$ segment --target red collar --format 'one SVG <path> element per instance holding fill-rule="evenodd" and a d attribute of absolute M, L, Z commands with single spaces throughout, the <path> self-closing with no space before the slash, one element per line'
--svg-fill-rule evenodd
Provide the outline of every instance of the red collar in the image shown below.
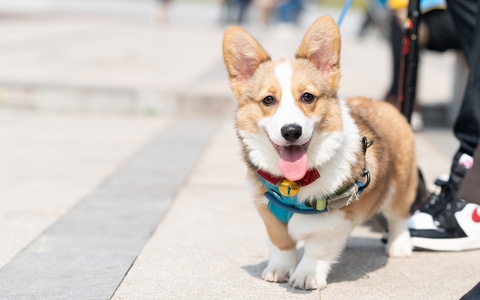
<path fill-rule="evenodd" d="M 320 178 L 320 175 L 317 169 L 309 169 L 303 178 L 297 181 L 296 181 L 300 186 L 304 186 L 308 185 L 312 183 L 319 178 Z M 258 171 L 257 169 L 257 174 L 267 181 L 275 185 L 276 185 L 285 178 L 282 177 L 278 177 L 259 169 Z"/>

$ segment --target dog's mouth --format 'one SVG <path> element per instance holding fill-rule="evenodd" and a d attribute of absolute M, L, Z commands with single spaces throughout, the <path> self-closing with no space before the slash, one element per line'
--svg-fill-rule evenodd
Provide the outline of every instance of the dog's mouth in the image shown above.
<path fill-rule="evenodd" d="M 280 170 L 285 178 L 291 181 L 295 181 L 299 180 L 303 178 L 307 172 L 308 168 L 308 160 L 306 152 L 311 141 L 311 138 L 307 143 L 300 145 L 296 145 L 280 146 L 276 144 L 270 140 L 272 144 L 279 154 L 280 158 L 279 163 Z"/>

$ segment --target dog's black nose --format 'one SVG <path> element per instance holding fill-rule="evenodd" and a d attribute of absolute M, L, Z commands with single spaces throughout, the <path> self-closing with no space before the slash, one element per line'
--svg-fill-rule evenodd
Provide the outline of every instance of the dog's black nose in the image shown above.
<path fill-rule="evenodd" d="M 302 127 L 296 124 L 286 124 L 288 125 L 284 125 L 281 129 L 281 133 L 285 140 L 287 140 L 289 142 L 294 142 L 300 138 L 302 134 Z"/>

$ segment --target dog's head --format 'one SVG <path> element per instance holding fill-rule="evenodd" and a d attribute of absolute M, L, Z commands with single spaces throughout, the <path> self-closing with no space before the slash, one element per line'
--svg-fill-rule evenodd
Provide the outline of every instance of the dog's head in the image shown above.
<path fill-rule="evenodd" d="M 318 151 L 328 140 L 329 134 L 340 130 L 342 126 L 340 107 L 336 96 L 340 77 L 339 59 L 340 55 L 340 34 L 335 22 L 329 17 L 322 17 L 311 26 L 304 37 L 295 58 L 290 59 L 272 60 L 259 43 L 246 31 L 238 27 L 229 27 L 224 35 L 223 50 L 224 58 L 233 91 L 238 102 L 236 127 L 250 163 L 254 166 L 276 175 L 295 181 L 303 178 L 308 169 L 316 167 L 334 153 Z"/>

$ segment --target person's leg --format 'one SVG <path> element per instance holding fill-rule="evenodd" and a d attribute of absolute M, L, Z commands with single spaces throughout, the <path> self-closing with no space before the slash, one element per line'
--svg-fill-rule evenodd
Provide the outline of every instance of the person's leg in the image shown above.
<path fill-rule="evenodd" d="M 431 194 L 429 201 L 409 218 L 409 226 L 413 245 L 418 248 L 445 251 L 456 251 L 480 248 L 480 204 L 480 195 L 469 193 L 458 194 L 465 177 L 474 178 L 478 177 L 479 159 L 475 162 L 472 156 L 476 150 L 480 134 L 480 63 L 479 59 L 480 51 L 480 14 L 475 13 L 480 10 L 480 1 L 468 0 L 452 0 L 447 8 L 452 11 L 452 15 L 461 43 L 469 64 L 470 70 L 462 106 L 454 127 L 454 132 L 461 145 L 452 162 L 450 177 L 447 181 L 437 181 L 436 184 L 440 186 L 441 190 L 439 194 Z M 465 188 L 470 188 L 470 184 L 479 188 L 480 182 L 469 179 L 465 184 Z M 472 174 L 468 175 L 469 169 L 472 169 Z"/>
<path fill-rule="evenodd" d="M 246 20 L 246 15 L 251 1 L 249 0 L 239 0 L 238 3 L 239 4 L 238 11 L 237 20 L 237 24 L 243 24 Z"/>
<path fill-rule="evenodd" d="M 457 33 L 468 60 L 469 65 L 471 64 L 470 57 L 472 45 L 474 40 L 473 37 L 475 36 L 476 24 L 478 17 L 476 14 L 478 7 L 478 1 L 474 0 L 447 0 L 448 6 L 447 10 L 450 14 L 455 25 Z"/>
<path fill-rule="evenodd" d="M 475 203 L 480 205 L 480 147 L 477 147 L 475 152 L 473 164 L 471 168 L 466 175 L 462 183 L 458 196 L 459 199 L 462 199 L 468 202 Z"/>
<path fill-rule="evenodd" d="M 460 143 L 459 153 L 465 153 L 472 157 L 475 151 L 480 135 L 480 62 L 479 58 L 480 54 L 480 14 L 473 14 L 471 13 L 479 10 L 480 1 L 453 0 L 448 2 L 448 9 L 451 14 L 457 29 L 458 35 L 468 62 L 470 70 L 463 100 L 459 113 L 454 126 L 454 132 Z M 474 25 L 479 24 L 479 26 Z"/>
<path fill-rule="evenodd" d="M 454 125 L 454 133 L 460 143 L 460 147 L 455 155 L 452 163 L 450 179 L 452 183 L 456 193 L 461 186 L 466 173 L 471 166 L 472 158 L 477 147 L 478 142 L 480 138 L 480 36 L 480 12 L 480 1 L 472 0 L 455 0 L 448 2 L 448 11 L 450 12 L 458 33 L 458 37 L 470 69 L 467 81 L 467 84 L 460 110 Z M 474 201 L 469 199 L 463 199 L 469 201 Z"/>

